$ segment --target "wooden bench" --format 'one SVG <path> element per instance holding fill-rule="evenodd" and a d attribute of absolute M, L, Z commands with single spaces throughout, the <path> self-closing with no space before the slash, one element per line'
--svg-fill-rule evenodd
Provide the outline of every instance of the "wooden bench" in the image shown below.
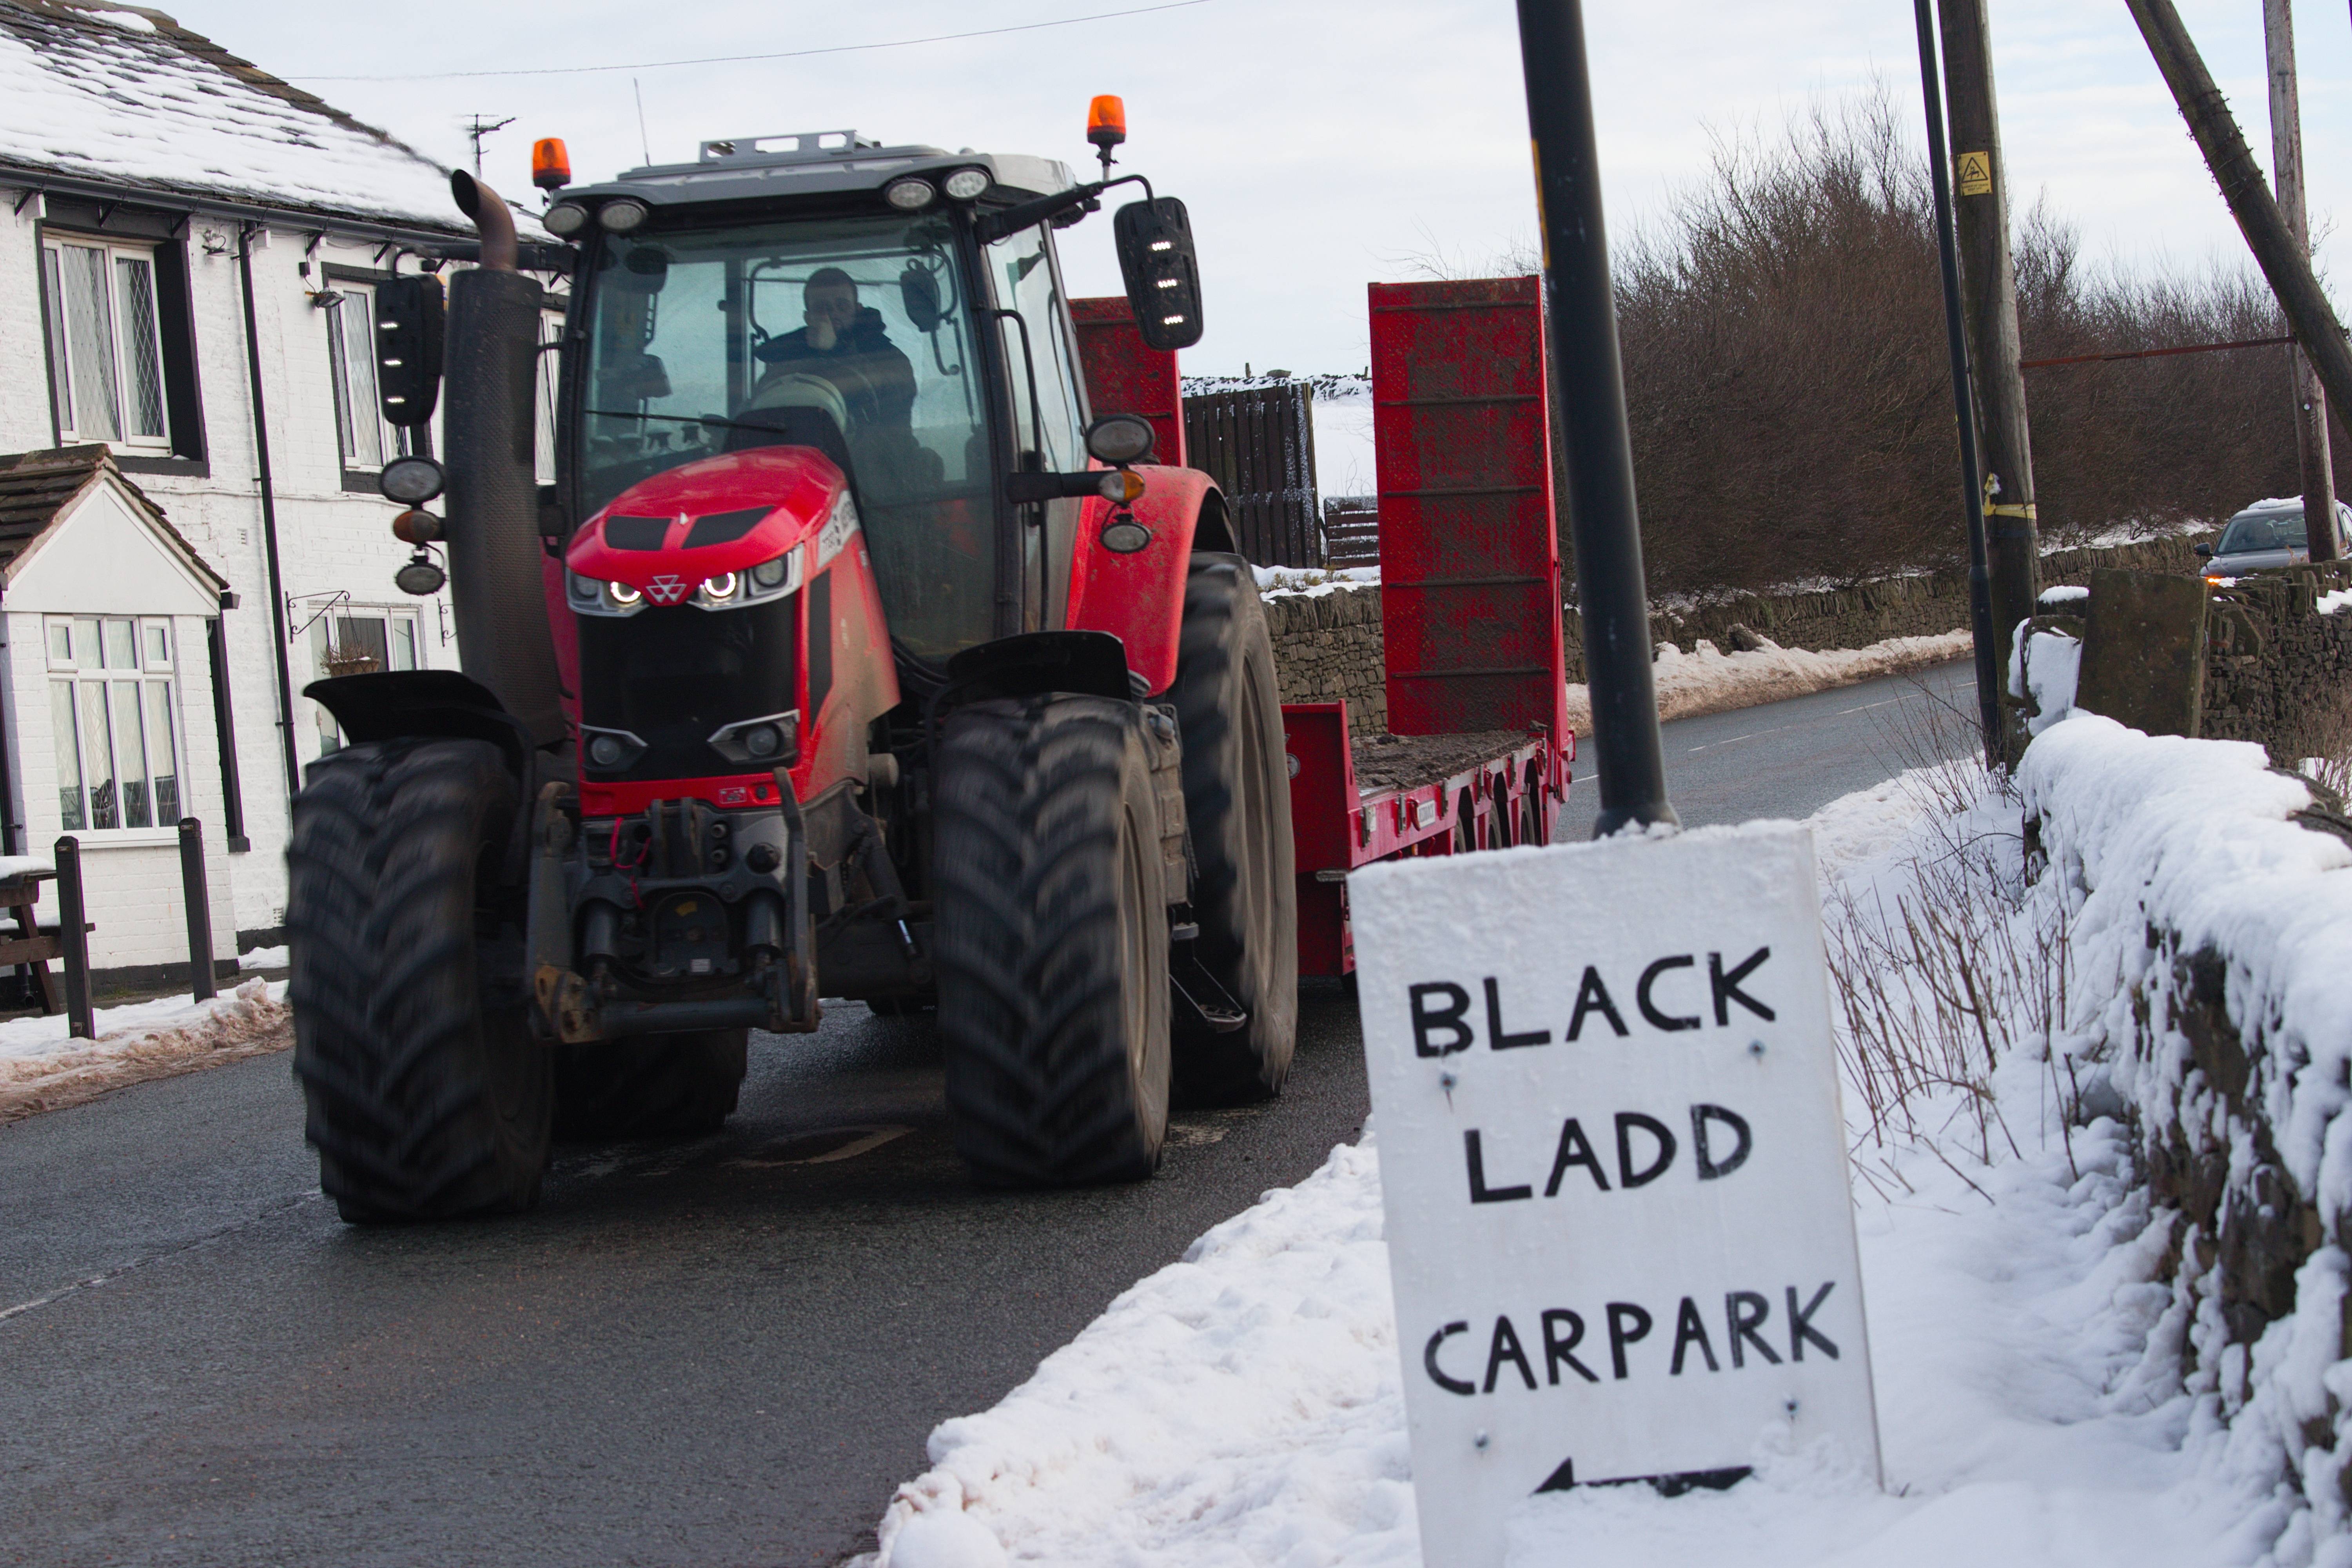
<path fill-rule="evenodd" d="M 61 942 L 54 928 L 45 932 L 37 924 L 35 910 L 40 893 L 39 883 L 55 879 L 53 869 L 32 869 L 0 879 L 0 909 L 14 910 L 16 932 L 15 937 L 0 936 L 0 965 L 28 967 L 40 997 L 43 1013 L 53 1015 L 62 1010 L 59 983 L 47 968 L 50 961 L 62 959 Z"/>

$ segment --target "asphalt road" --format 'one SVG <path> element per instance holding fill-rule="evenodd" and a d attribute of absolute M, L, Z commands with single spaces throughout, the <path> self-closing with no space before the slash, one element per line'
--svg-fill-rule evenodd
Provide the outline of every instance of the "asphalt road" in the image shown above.
<path fill-rule="evenodd" d="M 948 1144 L 935 1030 L 842 1005 L 815 1037 L 756 1038 L 741 1109 L 722 1136 L 683 1145 L 626 1145 L 562 1152 L 540 1211 L 516 1219 L 392 1231 L 346 1228 L 320 1196 L 284 1056 L 154 1083 L 0 1130 L 0 1563 L 828 1564 L 864 1549 L 894 1485 L 925 1468 L 924 1437 L 940 1419 L 990 1406 L 1128 1286 L 1270 1187 L 1297 1181 L 1360 1130 L 1367 1101 L 1352 1010 L 1329 988 L 1307 994 L 1291 1089 L 1276 1105 L 1181 1119 L 1161 1174 L 1136 1187 L 1043 1194 L 983 1194 L 967 1184 Z M 1687 822 L 1802 814 L 1900 765 L 1886 728 L 1910 683 L 1881 682 L 1666 728 L 1671 787 Z"/>
<path fill-rule="evenodd" d="M 1926 761 L 1958 754 L 1975 744 L 1974 667 L 1966 659 L 1917 672 L 1662 726 L 1668 798 L 1685 826 L 1697 826 L 1766 818 L 1802 819 L 1828 803 Z M 1589 741 L 1580 743 L 1566 819 L 1569 837 L 1588 838 L 1600 806 L 1596 751 Z"/>

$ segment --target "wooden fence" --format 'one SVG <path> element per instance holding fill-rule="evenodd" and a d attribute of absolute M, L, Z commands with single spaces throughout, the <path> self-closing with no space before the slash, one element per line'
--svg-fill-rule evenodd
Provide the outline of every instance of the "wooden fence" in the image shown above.
<path fill-rule="evenodd" d="M 1290 382 L 1184 398 L 1185 453 L 1189 465 L 1213 475 L 1226 497 L 1239 549 L 1254 564 L 1321 568 L 1325 556 L 1315 479 L 1310 384 Z"/>

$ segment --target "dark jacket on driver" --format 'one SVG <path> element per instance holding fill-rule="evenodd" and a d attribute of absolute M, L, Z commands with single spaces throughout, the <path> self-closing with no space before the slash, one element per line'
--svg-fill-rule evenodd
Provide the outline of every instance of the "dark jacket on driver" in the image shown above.
<path fill-rule="evenodd" d="M 754 356 L 771 367 L 769 374 L 815 374 L 829 381 L 842 393 L 855 422 L 864 428 L 909 427 L 917 387 L 910 361 L 889 341 L 881 314 L 872 307 L 861 308 L 847 329 L 838 332 L 833 349 L 821 351 L 811 345 L 806 327 L 777 337 L 755 349 Z"/>

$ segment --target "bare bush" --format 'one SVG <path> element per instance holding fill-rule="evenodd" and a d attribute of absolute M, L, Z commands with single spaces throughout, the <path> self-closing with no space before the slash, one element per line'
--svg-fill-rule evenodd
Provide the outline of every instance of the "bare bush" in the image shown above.
<path fill-rule="evenodd" d="M 1885 91 L 1816 108 L 1772 142 L 1753 135 L 1719 142 L 1708 176 L 1672 202 L 1663 220 L 1622 244 L 1613 265 L 1649 585 L 1658 595 L 1821 580 L 1842 583 L 1960 563 L 1966 549 L 1953 485 L 1957 461 L 1928 180 L 1890 97 Z M 2035 370 L 2028 378 L 2039 513 L 2048 542 L 2080 542 L 2117 524 L 2148 527 L 2222 516 L 2259 496 L 2291 492 L 2299 483 L 2285 350 L 2274 348 Z M 2014 240 L 2024 357 L 2033 359 L 2278 335 L 2284 329 L 2267 292 L 2249 269 L 2148 278 L 2084 266 L 2074 228 L 2039 204 L 2019 222 Z M 2352 440 L 2336 446 L 2352 478 Z M 1442 254 L 1423 270 L 1457 270 Z"/>
<path fill-rule="evenodd" d="M 1864 1142 L 1881 1156 L 1899 1148 L 1946 1144 L 1956 1122 L 1988 1164 L 2000 1146 L 2017 1149 L 1991 1085 L 1996 1069 L 2020 1050 L 2056 1065 L 2073 970 L 2064 900 L 2033 896 L 2025 880 L 2021 837 L 2006 809 L 2015 803 L 2003 776 L 1987 770 L 1974 748 L 1975 717 L 1921 687 L 1905 703 L 1890 730 L 1890 744 L 1909 765 L 1904 777 L 1926 796 L 1921 830 L 1899 865 L 1865 885 L 1841 879 L 1830 893 L 1825 922 L 1830 969 L 1842 1022 L 1838 1041 L 1845 1071 L 1867 1114 Z M 1857 1160 L 1867 1178 L 1897 1180 L 1890 1162 Z M 1995 814 L 1978 809 L 1994 800 L 2005 808 Z"/>

